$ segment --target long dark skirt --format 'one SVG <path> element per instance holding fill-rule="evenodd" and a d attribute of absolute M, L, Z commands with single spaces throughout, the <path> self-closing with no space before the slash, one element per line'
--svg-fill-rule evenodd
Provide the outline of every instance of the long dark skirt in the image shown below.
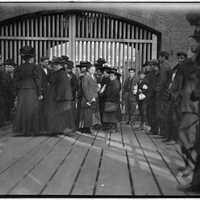
<path fill-rule="evenodd" d="M 18 98 L 17 106 L 16 110 L 16 114 L 13 126 L 13 130 L 18 133 L 21 133 L 25 135 L 34 135 L 39 133 L 39 102 L 36 91 L 35 89 L 22 89 L 19 91 Z"/>
<path fill-rule="evenodd" d="M 47 119 L 47 132 L 52 133 L 62 133 L 66 130 L 64 129 L 70 129 L 74 130 L 75 128 L 75 121 L 73 108 L 72 101 L 55 101 L 53 91 L 49 96 L 47 101 L 47 105 L 45 107 Z"/>

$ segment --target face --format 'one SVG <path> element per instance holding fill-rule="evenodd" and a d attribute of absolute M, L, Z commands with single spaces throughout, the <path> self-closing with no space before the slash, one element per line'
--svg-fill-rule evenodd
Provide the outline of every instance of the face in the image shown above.
<path fill-rule="evenodd" d="M 43 67 L 47 68 L 49 63 L 49 60 L 47 59 L 41 62 L 41 63 Z"/>
<path fill-rule="evenodd" d="M 186 58 L 184 57 L 186 56 L 181 55 L 177 57 L 178 62 L 179 64 L 183 63 Z"/>
<path fill-rule="evenodd" d="M 199 45 L 199 43 L 194 39 L 190 37 L 189 40 L 189 47 L 192 53 L 196 53 L 197 49 L 197 48 Z"/>
<path fill-rule="evenodd" d="M 145 74 L 143 73 L 142 72 L 139 76 L 139 78 L 143 80 L 145 78 Z"/>
<path fill-rule="evenodd" d="M 109 75 L 107 71 L 104 71 L 103 74 L 105 77 L 108 77 Z"/>
<path fill-rule="evenodd" d="M 153 65 L 152 67 L 154 70 L 154 71 L 158 72 L 159 71 L 159 67 L 157 65 Z"/>
<path fill-rule="evenodd" d="M 67 73 L 70 73 L 68 74 L 72 73 L 72 69 L 67 67 L 66 69 Z"/>
<path fill-rule="evenodd" d="M 89 73 L 94 75 L 96 70 L 97 69 L 93 66 L 92 65 L 89 69 Z"/>
<path fill-rule="evenodd" d="M 129 73 L 131 78 L 133 78 L 135 76 L 135 72 L 134 71 L 130 71 Z"/>
<path fill-rule="evenodd" d="M 115 80 L 116 79 L 116 75 L 111 73 L 110 76 L 110 80 Z"/>
<path fill-rule="evenodd" d="M 81 67 L 83 68 L 80 68 L 81 73 L 85 73 L 86 71 L 86 67 Z"/>
<path fill-rule="evenodd" d="M 159 62 L 161 62 L 162 63 L 165 59 L 165 57 L 163 56 L 159 56 Z"/>

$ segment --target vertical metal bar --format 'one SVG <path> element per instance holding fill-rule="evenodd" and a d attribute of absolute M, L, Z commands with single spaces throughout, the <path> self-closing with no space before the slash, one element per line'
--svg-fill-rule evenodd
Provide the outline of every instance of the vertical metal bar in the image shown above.
<path fill-rule="evenodd" d="M 59 37 L 60 29 L 59 22 L 60 18 L 59 20 L 59 15 L 58 13 L 55 17 L 57 18 L 55 18 L 56 28 L 56 36 Z"/>
<path fill-rule="evenodd" d="M 9 53 L 8 46 L 8 40 L 6 38 L 6 55 L 5 56 L 7 60 L 8 58 L 9 55 L 7 54 Z M 7 37 L 8 35 L 8 25 L 6 25 L 6 32 L 5 33 Z"/>
<path fill-rule="evenodd" d="M 157 37 L 154 33 L 152 36 L 152 59 L 157 59 Z"/>
<path fill-rule="evenodd" d="M 4 62 L 5 58 L 4 60 L 4 41 L 2 38 L 1 43 L 1 54 L 3 62 Z M 4 26 L 1 26 L 1 35 L 4 36 Z"/>
<path fill-rule="evenodd" d="M 112 39 L 113 37 L 113 31 L 114 25 L 114 21 L 115 20 L 111 19 L 111 26 L 110 33 L 111 31 L 110 36 Z"/>
<path fill-rule="evenodd" d="M 101 31 L 102 31 L 101 28 L 101 15 L 98 15 L 98 20 L 97 18 L 98 22 L 98 38 L 101 38 L 101 34 L 102 36 Z"/>
<path fill-rule="evenodd" d="M 106 32 L 107 30 L 106 38 L 109 38 L 110 30 L 109 32 L 110 26 L 109 28 L 110 24 L 110 19 L 111 18 L 107 17 L 107 27 Z"/>
<path fill-rule="evenodd" d="M 106 33 L 105 32 L 106 27 L 105 20 L 105 16 L 103 16 L 103 28 L 102 32 L 103 32 L 102 38 L 105 38 Z"/>

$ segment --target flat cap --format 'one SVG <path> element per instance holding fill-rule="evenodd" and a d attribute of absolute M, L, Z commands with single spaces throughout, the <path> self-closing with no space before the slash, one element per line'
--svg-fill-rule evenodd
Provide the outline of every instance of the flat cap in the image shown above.
<path fill-rule="evenodd" d="M 159 54 L 159 56 L 166 57 L 168 60 L 169 56 L 169 53 L 166 51 L 161 51 Z"/>

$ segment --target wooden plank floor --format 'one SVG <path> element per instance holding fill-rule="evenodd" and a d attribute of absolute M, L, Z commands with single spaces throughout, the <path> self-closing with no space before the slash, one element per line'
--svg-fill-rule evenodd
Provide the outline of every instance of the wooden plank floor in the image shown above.
<path fill-rule="evenodd" d="M 0 195 L 73 195 L 117 196 L 147 195 L 166 196 L 175 195 L 179 196 L 184 195 L 192 195 L 177 190 L 177 185 L 189 181 L 177 176 L 177 167 L 183 165 L 183 161 L 177 150 L 175 145 L 167 146 L 157 137 L 148 135 L 146 131 L 138 129 L 137 124 L 133 125 L 126 125 L 123 121 L 120 125 L 119 132 L 114 133 L 110 132 L 96 131 L 93 135 L 79 134 L 77 133 L 71 136 L 67 136 L 47 137 L 43 136 L 33 137 L 15 137 L 12 132 L 11 126 L 3 127 L 0 131 Z"/>

